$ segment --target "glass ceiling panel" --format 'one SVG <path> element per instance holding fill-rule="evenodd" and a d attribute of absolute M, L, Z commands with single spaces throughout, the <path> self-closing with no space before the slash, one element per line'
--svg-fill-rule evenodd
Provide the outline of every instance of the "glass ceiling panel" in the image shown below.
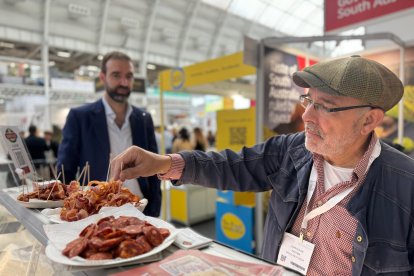
<path fill-rule="evenodd" d="M 233 0 L 229 8 L 229 12 L 236 14 L 247 19 L 256 21 L 257 19 L 258 13 L 262 13 L 266 7 L 267 5 L 261 1 L 253 0 Z"/>
<path fill-rule="evenodd" d="M 262 24 L 271 28 L 273 28 L 277 23 L 284 15 L 284 13 L 274 7 L 269 6 L 259 18 L 258 22 L 261 24 Z"/>
<path fill-rule="evenodd" d="M 227 11 L 257 23 L 289 36 L 319 36 L 323 35 L 323 0 L 201 0 L 205 3 Z M 338 56 L 359 50 L 363 50 L 364 48 L 360 41 L 344 41 L 338 45 L 334 42 L 315 42 L 314 44 L 320 46 L 327 55 L 329 53 L 333 56 Z M 365 29 L 359 28 L 341 34 L 365 34 Z"/>
<path fill-rule="evenodd" d="M 205 3 L 227 11 L 257 23 L 274 29 L 279 32 L 283 33 L 290 36 L 307 35 L 305 36 L 323 35 L 323 0 L 201 0 Z M 306 26 L 306 28 L 300 28 Z"/>
<path fill-rule="evenodd" d="M 309 2 L 304 1 L 299 5 L 298 5 L 296 9 L 294 11 L 294 15 L 304 20 L 308 20 L 311 13 L 313 13 L 316 8 L 315 5 Z"/>
<path fill-rule="evenodd" d="M 203 0 L 203 2 L 212 6 L 225 10 L 229 7 L 230 2 L 232 2 L 232 0 Z"/>

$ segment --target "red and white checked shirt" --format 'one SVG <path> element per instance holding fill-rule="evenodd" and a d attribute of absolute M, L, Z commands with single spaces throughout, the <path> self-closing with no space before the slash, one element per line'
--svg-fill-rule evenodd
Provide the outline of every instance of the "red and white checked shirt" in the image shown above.
<path fill-rule="evenodd" d="M 304 239 L 316 245 L 312 256 L 307 275 L 352 275 L 352 263 L 356 261 L 354 256 L 352 256 L 352 243 L 356 233 L 357 221 L 345 208 L 347 203 L 357 191 L 362 184 L 366 176 L 369 167 L 379 154 L 381 149 L 379 142 L 375 134 L 373 134 L 368 148 L 361 159 L 353 170 L 351 180 L 339 183 L 325 191 L 324 178 L 324 160 L 322 156 L 314 153 L 314 168 L 316 168 L 317 174 L 316 188 L 309 203 L 308 212 L 322 205 L 334 196 L 351 187 L 355 187 L 346 197 L 330 210 L 308 221 L 307 229 L 303 229 Z M 295 221 L 290 233 L 299 236 L 307 204 L 306 199 Z M 357 241 L 361 242 L 362 237 L 357 237 Z"/>
<path fill-rule="evenodd" d="M 352 242 L 356 234 L 357 221 L 345 208 L 346 204 L 362 184 L 366 176 L 368 170 L 373 161 L 379 156 L 381 149 L 378 139 L 373 132 L 368 149 L 356 166 L 352 173 L 352 177 L 350 181 L 341 182 L 325 191 L 324 177 L 324 158 L 320 155 L 314 153 L 314 168 L 317 172 L 317 181 L 316 188 L 309 203 L 308 212 L 322 205 L 331 198 L 349 188 L 355 186 L 355 187 L 346 197 L 330 210 L 308 221 L 307 228 L 304 234 L 304 239 L 316 245 L 313 253 L 307 274 L 311 276 L 316 275 L 351 275 L 352 269 L 352 262 L 355 262 L 355 258 L 352 254 Z M 183 158 L 178 154 L 171 154 L 172 164 L 170 169 L 167 173 L 157 176 L 162 180 L 175 180 L 180 178 L 185 165 Z M 305 200 L 295 221 L 290 233 L 299 236 L 307 202 Z M 363 237 L 357 237 L 358 240 Z"/>

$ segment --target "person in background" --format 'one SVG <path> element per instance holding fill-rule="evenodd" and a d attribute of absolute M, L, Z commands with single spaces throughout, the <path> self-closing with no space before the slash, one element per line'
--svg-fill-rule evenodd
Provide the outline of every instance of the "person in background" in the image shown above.
<path fill-rule="evenodd" d="M 210 130 L 209 129 L 207 136 L 207 140 L 210 147 L 215 147 L 216 139 L 216 138 L 212 131 Z"/>
<path fill-rule="evenodd" d="M 52 156 L 54 160 L 55 158 L 56 160 L 58 152 L 59 144 L 54 138 L 53 132 L 49 130 L 45 130 L 47 131 L 44 131 L 44 138 L 46 142 L 46 144 L 48 148 L 51 152 L 51 158 Z"/>
<path fill-rule="evenodd" d="M 50 130 L 45 130 L 44 133 L 44 137 L 48 149 L 45 153 L 46 164 L 49 165 L 49 179 L 53 178 L 58 176 L 53 175 L 56 173 L 54 167 L 56 166 L 56 162 L 57 158 L 59 144 L 54 140 L 53 132 Z"/>
<path fill-rule="evenodd" d="M 62 133 L 63 137 L 58 153 L 58 168 L 59 172 L 64 166 L 65 180 L 68 183 L 76 178 L 78 168 L 82 169 L 88 161 L 90 167 L 90 179 L 102 181 L 107 180 L 109 170 L 110 156 L 115 156 L 130 146 L 136 145 L 156 154 L 157 148 L 152 117 L 149 113 L 128 103 L 128 99 L 133 86 L 134 76 L 134 66 L 130 57 L 122 52 L 115 51 L 109 53 L 104 56 L 99 77 L 104 84 L 105 90 L 103 98 L 95 102 L 71 109 L 69 113 Z M 148 204 L 144 210 L 144 214 L 157 217 L 160 213 L 161 199 L 160 181 L 156 176 L 127 180 L 123 185 L 142 198 L 148 199 Z"/>
<path fill-rule="evenodd" d="M 207 141 L 202 132 L 201 128 L 197 127 L 196 126 L 193 130 L 194 138 L 194 148 L 192 149 L 197 150 L 206 151 L 208 142 Z"/>
<path fill-rule="evenodd" d="M 29 135 L 24 140 L 26 144 L 28 151 L 29 152 L 35 166 L 36 170 L 38 170 L 46 164 L 45 153 L 48 149 L 45 139 L 42 138 L 38 136 L 38 134 L 37 127 L 34 125 L 30 125 L 28 131 L 29 131 Z"/>
<path fill-rule="evenodd" d="M 184 128 L 181 128 L 176 139 L 174 141 L 172 147 L 172 153 L 176 153 L 180 151 L 187 150 L 191 150 L 193 149 L 193 145 L 190 140 L 190 135 L 187 129 L 188 128 L 182 127 Z"/>
<path fill-rule="evenodd" d="M 174 127 L 171 129 L 172 139 L 172 143 L 174 143 L 174 142 L 178 137 L 177 129 Z"/>
<path fill-rule="evenodd" d="M 163 156 L 145 151 L 137 147 L 131 147 L 112 161 L 113 177 L 123 179 L 158 174 L 161 179 L 171 179 L 175 185 L 190 183 L 226 190 L 262 192 L 272 190 L 264 231 L 262 258 L 284 265 L 297 264 L 288 266 L 302 274 L 313 275 L 414 275 L 414 229 L 413 225 L 414 203 L 414 160 L 383 142 L 376 136 L 374 129 L 381 124 L 385 113 L 400 101 L 404 92 L 403 85 L 396 75 L 382 64 L 357 56 L 353 56 L 318 63 L 293 74 L 293 82 L 300 87 L 309 88 L 299 99 L 305 110 L 302 116 L 305 126 L 304 132 L 270 137 L 266 142 L 250 147 L 245 147 L 238 153 L 226 149 L 220 153 L 193 151 Z"/>
<path fill-rule="evenodd" d="M 165 153 L 171 153 L 172 149 L 172 138 L 173 138 L 170 132 L 165 128 L 164 129 L 164 141 Z M 155 132 L 156 140 L 158 148 L 158 152 L 160 153 L 162 152 L 161 149 L 161 128 L 160 126 L 156 126 L 155 128 Z"/>

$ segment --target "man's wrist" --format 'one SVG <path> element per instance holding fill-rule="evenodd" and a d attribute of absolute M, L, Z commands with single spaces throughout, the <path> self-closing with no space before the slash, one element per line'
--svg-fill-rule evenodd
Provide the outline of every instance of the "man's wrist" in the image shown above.
<path fill-rule="evenodd" d="M 169 172 L 167 171 L 170 171 L 172 164 L 172 159 L 171 155 L 167 154 L 168 155 L 163 155 L 163 160 L 165 160 L 165 162 L 163 164 L 162 169 L 159 173 L 159 175 L 163 175 L 167 173 Z M 169 158 L 164 158 L 164 157 L 168 157 Z"/>
<path fill-rule="evenodd" d="M 168 170 L 164 173 L 160 173 L 157 175 L 160 180 L 176 180 L 180 178 L 182 174 L 185 164 L 184 160 L 180 154 L 168 154 L 167 156 L 171 157 L 170 158 L 170 165 Z"/>

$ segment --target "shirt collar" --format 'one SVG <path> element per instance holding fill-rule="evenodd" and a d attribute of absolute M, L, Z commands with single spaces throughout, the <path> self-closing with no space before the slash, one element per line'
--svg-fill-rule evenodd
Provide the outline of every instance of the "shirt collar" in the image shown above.
<path fill-rule="evenodd" d="M 113 110 L 105 98 L 106 97 L 102 97 L 102 101 L 105 111 L 106 116 L 114 120 L 116 116 L 115 112 Z M 130 116 L 132 112 L 132 108 L 130 104 L 128 102 L 127 105 L 126 118 L 125 116 L 126 121 L 128 121 Z"/>

